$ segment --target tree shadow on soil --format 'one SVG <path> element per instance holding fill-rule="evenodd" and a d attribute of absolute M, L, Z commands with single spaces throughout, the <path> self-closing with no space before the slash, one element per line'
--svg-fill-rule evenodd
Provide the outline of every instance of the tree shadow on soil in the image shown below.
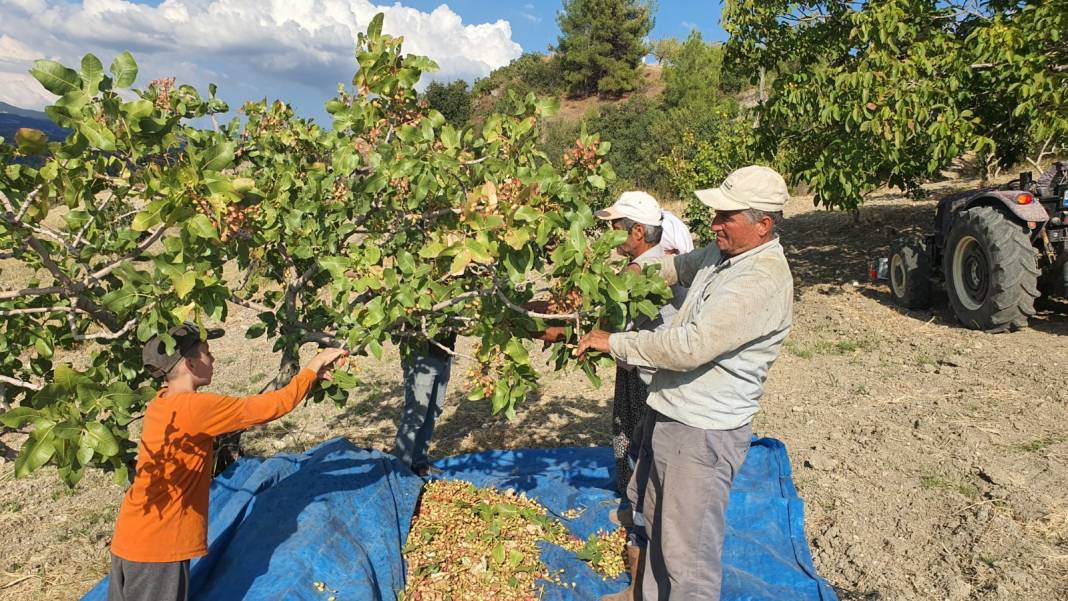
<path fill-rule="evenodd" d="M 435 455 L 442 457 L 477 450 L 495 449 L 569 446 L 578 447 L 603 446 L 609 443 L 610 415 L 596 413 L 602 410 L 593 399 L 577 397 L 547 398 L 539 392 L 531 394 L 524 403 L 528 407 L 518 407 L 516 417 L 510 421 L 503 415 L 493 415 L 489 401 L 466 401 L 461 390 L 450 396 L 456 411 L 439 421 L 434 435 Z M 537 411 L 526 410 L 537 404 Z"/>
<path fill-rule="evenodd" d="M 438 418 L 431 441 L 431 459 L 482 450 L 518 448 L 572 446 L 583 447 L 608 445 L 610 440 L 610 415 L 593 398 L 544 396 L 541 392 L 532 393 L 517 409 L 517 416 L 509 421 L 503 414 L 493 415 L 490 400 L 469 401 L 460 369 L 454 365 L 446 400 L 444 414 Z M 398 369 L 396 381 L 385 378 L 364 381 L 347 405 L 329 420 L 328 427 L 333 432 L 349 430 L 358 425 L 378 424 L 377 440 L 392 439 L 396 432 L 403 409 L 404 386 Z M 364 446 L 364 441 L 353 441 Z M 388 453 L 393 449 L 380 449 Z"/>
<path fill-rule="evenodd" d="M 861 209 L 861 221 L 857 224 L 850 213 L 817 210 L 790 217 L 785 220 L 782 227 L 782 240 L 795 280 L 795 292 L 799 294 L 810 288 L 829 285 L 839 285 L 868 279 L 868 262 L 886 254 L 892 240 L 910 231 L 927 232 L 932 227 L 935 205 L 930 202 L 919 202 L 909 205 L 871 206 Z"/>

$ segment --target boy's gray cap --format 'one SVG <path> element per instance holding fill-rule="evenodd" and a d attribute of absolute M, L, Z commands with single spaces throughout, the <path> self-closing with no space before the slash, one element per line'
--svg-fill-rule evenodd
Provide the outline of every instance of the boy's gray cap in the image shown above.
<path fill-rule="evenodd" d="M 153 337 L 144 344 L 142 355 L 143 364 L 153 377 L 162 378 L 180 361 L 184 354 L 196 346 L 202 340 L 199 326 L 195 322 L 186 321 L 181 325 L 171 328 L 168 333 L 176 341 L 173 354 L 166 354 L 166 345 L 159 335 Z M 205 340 L 217 339 L 224 335 L 224 330 L 217 328 L 205 328 Z"/>

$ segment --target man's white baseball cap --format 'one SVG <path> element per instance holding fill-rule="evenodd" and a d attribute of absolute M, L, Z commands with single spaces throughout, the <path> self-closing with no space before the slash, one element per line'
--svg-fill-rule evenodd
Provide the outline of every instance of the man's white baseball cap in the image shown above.
<path fill-rule="evenodd" d="M 658 226 L 662 225 L 662 210 L 656 199 L 647 193 L 639 191 L 630 191 L 622 193 L 611 207 L 596 212 L 595 216 L 604 220 L 615 220 L 625 218 L 647 225 Z"/>
<path fill-rule="evenodd" d="M 771 168 L 758 165 L 752 165 L 735 170 L 729 174 L 718 188 L 699 190 L 694 193 L 702 203 L 718 211 L 731 211 L 753 209 L 769 212 L 781 212 L 789 197 L 788 189 L 784 178 Z"/>

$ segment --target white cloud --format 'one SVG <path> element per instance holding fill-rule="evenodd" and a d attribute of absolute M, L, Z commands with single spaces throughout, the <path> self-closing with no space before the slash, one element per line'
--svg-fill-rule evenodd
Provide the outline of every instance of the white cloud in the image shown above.
<path fill-rule="evenodd" d="M 543 21 L 542 17 L 535 14 L 536 7 L 531 3 L 527 3 L 523 5 L 523 9 L 520 13 L 520 15 L 532 23 L 539 24 Z"/>
<path fill-rule="evenodd" d="M 429 14 L 398 4 L 378 6 L 367 0 L 165 0 L 157 8 L 121 0 L 83 0 L 78 4 L 59 0 L 7 0 L 0 3 L 0 19 L 6 33 L 0 40 L 0 100 L 37 109 L 50 96 L 25 74 L 36 57 L 49 56 L 75 67 L 84 53 L 93 52 L 107 65 L 115 54 L 129 49 L 140 63 L 139 87 L 154 78 L 172 76 L 203 88 L 210 80 L 219 84 L 221 96 L 232 101 L 264 97 L 293 101 L 303 112 L 321 114 L 322 101 L 334 93 L 338 82 L 349 82 L 355 69 L 354 50 L 356 34 L 364 30 L 377 12 L 385 12 L 384 31 L 405 37 L 405 51 L 431 56 L 442 68 L 433 77 L 443 79 L 479 77 L 519 56 L 522 48 L 513 41 L 510 24 L 502 19 L 493 23 L 467 24 L 444 3 Z"/>

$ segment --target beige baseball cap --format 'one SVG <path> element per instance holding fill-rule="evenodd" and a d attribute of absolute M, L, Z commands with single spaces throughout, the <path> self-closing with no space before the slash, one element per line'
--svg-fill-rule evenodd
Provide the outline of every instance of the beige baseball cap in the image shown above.
<path fill-rule="evenodd" d="M 694 193 L 702 203 L 717 211 L 730 211 L 754 209 L 770 212 L 781 212 L 790 195 L 785 181 L 774 169 L 758 165 L 751 165 L 736 170 L 729 174 L 718 188 L 699 190 Z"/>
<path fill-rule="evenodd" d="M 639 223 L 655 226 L 661 226 L 663 217 L 661 208 L 656 199 L 647 193 L 639 191 L 629 191 L 623 193 L 611 207 L 596 212 L 595 216 L 604 220 L 613 220 L 627 218 Z"/>

